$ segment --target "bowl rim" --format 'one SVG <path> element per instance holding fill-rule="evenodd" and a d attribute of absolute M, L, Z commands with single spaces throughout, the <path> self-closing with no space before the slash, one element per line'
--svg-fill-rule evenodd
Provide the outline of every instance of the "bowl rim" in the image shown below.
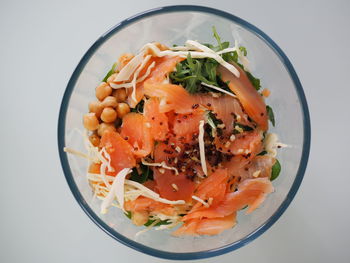
<path fill-rule="evenodd" d="M 179 260 L 185 260 L 206 258 L 221 255 L 237 249 L 247 244 L 257 238 L 273 225 L 281 216 L 290 204 L 299 188 L 304 176 L 307 165 L 310 150 L 311 132 L 310 117 L 307 103 L 301 83 L 290 61 L 278 45 L 268 36 L 262 31 L 253 25 L 238 17 L 224 11 L 208 7 L 195 5 L 172 5 L 152 9 L 139 13 L 121 22 L 114 26 L 100 37 L 88 50 L 84 55 L 75 69 L 68 83 L 62 99 L 59 114 L 57 131 L 58 149 L 62 168 L 67 182 L 73 195 L 78 203 L 91 220 L 108 235 L 125 245 L 136 250 L 149 255 L 166 259 Z M 275 213 L 259 227 L 243 238 L 233 243 L 217 248 L 203 251 L 183 253 L 168 252 L 152 248 L 125 237 L 110 227 L 97 216 L 84 199 L 79 190 L 75 182 L 69 165 L 67 156 L 63 149 L 65 145 L 65 127 L 67 110 L 72 92 L 79 77 L 83 69 L 96 50 L 107 40 L 114 34 L 130 24 L 147 17 L 160 14 L 170 13 L 172 12 L 199 12 L 214 15 L 228 19 L 250 31 L 260 38 L 277 54 L 289 73 L 295 87 L 302 108 L 304 129 L 302 154 L 300 164 L 294 181 L 285 199 Z"/>

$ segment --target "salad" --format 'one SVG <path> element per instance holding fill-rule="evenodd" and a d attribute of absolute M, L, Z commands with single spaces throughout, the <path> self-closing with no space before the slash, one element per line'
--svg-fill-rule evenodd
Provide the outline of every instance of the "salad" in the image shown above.
<path fill-rule="evenodd" d="M 214 26 L 213 34 L 217 44 L 205 44 L 192 40 L 187 40 L 183 46 L 168 47 L 158 42 L 146 43 L 137 54 L 122 54 L 95 90 L 96 100 L 88 104 L 89 112 L 82 117 L 85 130 L 83 135 L 87 153 L 83 153 L 67 147 L 65 151 L 85 158 L 89 161 L 87 178 L 95 197 L 101 199 L 101 214 L 107 213 L 109 209 L 121 209 L 134 225 L 145 226 L 140 233 L 153 228 L 157 230 L 174 228 L 172 234 L 176 236 L 191 235 L 216 235 L 235 226 L 237 213 L 251 213 L 263 203 L 267 195 L 275 191 L 271 182 L 277 178 L 282 167 L 276 157 L 277 149 L 286 146 L 278 141 L 277 135 L 268 132 L 269 120 L 274 127 L 275 120 L 272 108 L 265 103 L 265 99 L 270 96 L 270 90 L 261 88 L 259 79 L 253 76 L 247 56 L 248 51 L 236 41 L 232 48 L 228 42 L 222 42 Z"/>

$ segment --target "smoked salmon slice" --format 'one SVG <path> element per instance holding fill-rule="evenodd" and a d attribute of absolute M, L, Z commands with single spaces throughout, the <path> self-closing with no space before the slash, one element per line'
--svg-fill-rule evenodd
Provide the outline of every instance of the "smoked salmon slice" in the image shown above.
<path fill-rule="evenodd" d="M 151 134 L 154 139 L 158 141 L 164 141 L 166 138 L 169 132 L 168 118 L 166 114 L 165 113 L 161 113 L 159 109 L 159 99 L 155 97 L 154 97 L 147 100 L 146 101 L 144 105 L 144 115 L 147 122 L 150 123 Z"/>
<path fill-rule="evenodd" d="M 172 234 L 175 236 L 192 235 L 208 235 L 210 236 L 219 234 L 225 230 L 234 227 L 236 223 L 236 213 L 232 213 L 232 214 L 221 218 L 199 219 L 193 219 L 186 222 L 178 229 Z"/>
<path fill-rule="evenodd" d="M 101 138 L 100 147 L 104 147 L 111 158 L 111 166 L 115 169 L 116 175 L 120 171 L 125 168 L 131 168 L 136 165 L 136 161 L 133 154 L 133 149 L 127 141 L 123 139 L 119 133 L 112 131 L 106 131 Z"/>
<path fill-rule="evenodd" d="M 140 73 L 140 77 L 144 75 L 149 65 L 153 62 L 155 62 L 155 66 L 152 71 L 150 75 L 142 82 L 137 84 L 136 89 L 136 102 L 131 97 L 132 89 L 128 89 L 128 97 L 127 101 L 131 108 L 133 108 L 141 101 L 144 96 L 144 87 L 146 83 L 150 84 L 151 83 L 160 83 L 164 81 L 169 73 L 173 71 L 177 63 L 185 59 L 177 56 L 163 56 L 165 57 L 158 58 L 152 57 L 148 62 L 144 68 Z"/>
<path fill-rule="evenodd" d="M 150 126 L 143 115 L 138 113 L 129 113 L 123 117 L 123 122 L 121 130 L 121 136 L 131 145 L 133 154 L 138 157 L 144 157 L 150 154 L 153 149 L 154 144 L 152 139 Z"/>
<path fill-rule="evenodd" d="M 248 179 L 243 182 L 239 184 L 237 192 L 227 193 L 222 202 L 208 208 L 203 207 L 183 217 L 183 221 L 198 218 L 211 218 L 222 217 L 227 216 L 241 209 L 247 205 L 249 206 L 246 214 L 250 213 L 258 207 L 262 203 L 265 198 L 265 196 L 273 191 L 273 186 L 268 178 L 258 178 L 254 179 Z"/>
<path fill-rule="evenodd" d="M 264 131 L 268 129 L 268 118 L 266 109 L 266 105 L 262 97 L 253 86 L 246 74 L 236 63 L 232 62 L 232 63 L 239 72 L 241 77 L 237 78 L 232 72 L 221 66 L 219 66 L 217 70 L 218 74 L 220 74 L 223 81 L 228 83 L 229 88 L 235 93 L 249 117 L 255 121 Z"/>

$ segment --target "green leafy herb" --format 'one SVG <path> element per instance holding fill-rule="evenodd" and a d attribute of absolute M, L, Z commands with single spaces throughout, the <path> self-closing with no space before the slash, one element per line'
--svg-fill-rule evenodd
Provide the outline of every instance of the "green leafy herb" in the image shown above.
<path fill-rule="evenodd" d="M 144 100 L 142 100 L 134 107 L 136 108 L 132 108 L 131 111 L 131 112 L 142 113 L 144 108 Z"/>
<path fill-rule="evenodd" d="M 207 115 L 206 116 L 208 125 L 209 124 L 212 129 L 216 129 L 217 125 L 219 124 L 217 119 L 213 113 L 212 111 L 207 111 Z"/>
<path fill-rule="evenodd" d="M 260 81 L 260 79 L 254 77 L 250 72 L 246 71 L 246 73 L 253 86 L 254 86 L 256 90 L 260 90 L 261 86 Z"/>
<path fill-rule="evenodd" d="M 219 87 L 229 91 L 228 84 L 223 82 L 220 77 L 215 73 L 219 64 L 217 61 L 211 58 L 193 59 L 189 51 L 187 59 L 181 62 L 176 65 L 176 71 L 170 74 L 171 83 L 182 85 L 190 94 L 211 91 L 206 87 L 202 86 L 201 82 Z M 223 43 L 214 25 L 212 28 L 213 35 L 217 42 L 217 46 L 210 44 L 203 44 L 206 46 L 216 52 L 220 51 L 229 47 L 230 43 L 226 41 Z M 220 54 L 224 60 L 228 62 L 234 62 L 244 70 L 243 65 L 239 63 L 237 51 Z M 249 79 L 257 91 L 261 88 L 260 79 L 256 78 L 249 72 L 245 71 Z M 243 46 L 238 47 L 243 54 L 243 55 L 247 57 L 247 49 Z"/>
<path fill-rule="evenodd" d="M 167 225 L 171 223 L 172 222 L 170 222 L 167 220 L 161 220 L 161 221 L 154 225 L 154 227 L 157 226 L 163 225 Z M 154 222 L 156 221 L 154 219 L 150 219 L 143 225 L 147 227 L 149 226 Z M 132 213 L 130 211 L 126 211 L 128 212 L 124 213 L 126 217 L 128 217 L 130 220 L 132 217 Z"/>
<path fill-rule="evenodd" d="M 262 156 L 267 154 L 267 151 L 263 150 L 265 151 L 260 152 L 258 155 L 258 156 Z"/>
<path fill-rule="evenodd" d="M 275 119 L 274 114 L 272 108 L 268 105 L 267 104 L 266 108 L 269 120 L 270 120 L 273 126 L 275 126 Z"/>
<path fill-rule="evenodd" d="M 130 220 L 132 216 L 132 213 L 129 211 L 125 212 L 127 213 L 124 213 L 126 217 L 128 217 Z"/>
<path fill-rule="evenodd" d="M 172 222 L 170 222 L 167 220 L 161 220 L 161 221 L 154 225 L 154 227 L 162 225 L 167 225 L 171 223 Z M 147 222 L 143 225 L 147 227 L 149 226 L 156 221 L 152 219 L 151 221 L 151 219 L 147 221 Z"/>
<path fill-rule="evenodd" d="M 241 123 L 236 123 L 233 125 L 235 125 L 234 127 L 233 134 L 238 134 L 241 132 L 239 131 L 241 130 L 237 129 L 236 128 L 237 125 L 238 127 L 239 128 L 243 130 L 243 132 L 248 131 L 252 131 L 253 129 L 252 127 L 240 124 Z"/>
<path fill-rule="evenodd" d="M 213 34 L 218 43 L 218 45 L 221 51 L 222 49 L 223 51 L 223 49 L 220 37 L 217 32 L 216 29 L 216 28 L 214 25 L 212 28 Z"/>
<path fill-rule="evenodd" d="M 103 78 L 103 82 L 106 82 L 109 77 L 114 73 L 115 73 L 115 68 L 116 70 L 117 63 L 114 63 L 112 67 L 108 72 L 106 76 Z"/>
<path fill-rule="evenodd" d="M 272 181 L 276 179 L 279 175 L 281 171 L 281 167 L 280 163 L 276 158 L 276 161 L 274 165 L 272 166 L 272 170 L 270 180 Z"/>
<path fill-rule="evenodd" d="M 243 54 L 245 56 L 247 56 L 247 50 L 244 46 L 240 46 L 239 49 Z"/>
<path fill-rule="evenodd" d="M 245 206 L 240 210 L 243 210 L 247 208 L 249 206 L 247 205 Z"/>
<path fill-rule="evenodd" d="M 217 80 L 216 71 L 218 64 L 215 60 L 210 58 L 200 59 L 193 59 L 189 53 L 186 60 L 181 62 L 176 65 L 176 71 L 171 73 L 170 76 L 172 83 L 176 84 L 180 84 L 186 88 L 189 93 L 196 93 L 206 91 L 204 87 L 202 87 L 201 82 L 207 83 L 208 84 L 218 86 Z"/>
<path fill-rule="evenodd" d="M 135 181 L 142 184 L 148 180 L 153 180 L 153 172 L 149 167 L 142 164 L 140 164 L 141 173 L 139 174 L 138 170 L 135 168 L 133 168 L 131 175 L 130 180 Z"/>

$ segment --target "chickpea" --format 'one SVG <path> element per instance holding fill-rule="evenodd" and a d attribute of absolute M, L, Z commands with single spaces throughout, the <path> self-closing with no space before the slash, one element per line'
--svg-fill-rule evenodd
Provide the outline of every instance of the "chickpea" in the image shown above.
<path fill-rule="evenodd" d="M 106 107 L 110 107 L 114 108 L 116 107 L 118 103 L 117 104 L 117 99 L 113 96 L 108 96 L 102 101 L 102 105 L 104 109 Z"/>
<path fill-rule="evenodd" d="M 141 226 L 145 224 L 148 220 L 149 219 L 149 215 L 147 211 L 143 211 L 141 212 L 133 212 L 132 214 L 132 218 L 131 218 L 133 223 L 137 226 Z"/>
<path fill-rule="evenodd" d="M 107 107 L 103 109 L 101 116 L 101 120 L 107 123 L 110 123 L 115 121 L 117 117 L 117 113 L 114 109 L 110 107 Z"/>
<path fill-rule="evenodd" d="M 124 102 L 126 100 L 127 96 L 126 89 L 124 88 L 120 88 L 122 89 L 117 89 L 113 91 L 112 95 L 116 98 L 117 102 Z"/>
<path fill-rule="evenodd" d="M 108 83 L 113 82 L 117 75 L 117 73 L 113 73 L 112 75 L 108 77 L 107 82 Z"/>
<path fill-rule="evenodd" d="M 130 106 L 129 108 L 128 104 L 124 103 L 119 103 L 117 106 L 116 111 L 117 109 L 117 116 L 118 114 L 119 118 L 123 118 L 123 116 L 124 116 L 128 113 L 130 112 Z"/>
<path fill-rule="evenodd" d="M 92 131 L 96 130 L 99 126 L 99 123 L 98 118 L 97 118 L 95 113 L 88 113 L 83 116 L 83 121 L 84 127 L 88 130 Z"/>
<path fill-rule="evenodd" d="M 95 133 L 91 135 L 90 134 L 89 139 L 93 146 L 98 147 L 100 143 L 100 137 Z"/>
<path fill-rule="evenodd" d="M 94 101 L 89 103 L 89 111 L 96 114 L 96 117 L 99 118 L 102 112 L 103 108 L 102 104 L 100 104 L 102 103 L 98 101 Z"/>
<path fill-rule="evenodd" d="M 97 130 L 98 135 L 102 137 L 105 132 L 108 131 L 116 131 L 116 129 L 114 125 L 110 123 L 101 123 L 98 128 L 98 132 Z"/>
<path fill-rule="evenodd" d="M 112 91 L 112 89 L 106 82 L 102 82 L 96 89 L 96 97 L 101 101 L 108 96 L 111 95 Z"/>

